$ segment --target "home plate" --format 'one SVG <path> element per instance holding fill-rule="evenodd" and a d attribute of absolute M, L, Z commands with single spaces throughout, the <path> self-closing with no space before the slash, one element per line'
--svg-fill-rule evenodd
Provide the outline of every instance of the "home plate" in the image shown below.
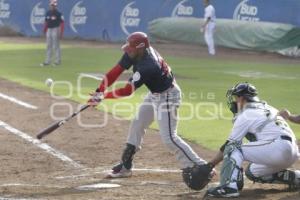
<path fill-rule="evenodd" d="M 122 186 L 118 184 L 102 183 L 98 183 L 100 184 L 85 185 L 77 187 L 76 189 L 81 190 L 93 190 L 100 189 L 115 188 Z"/>

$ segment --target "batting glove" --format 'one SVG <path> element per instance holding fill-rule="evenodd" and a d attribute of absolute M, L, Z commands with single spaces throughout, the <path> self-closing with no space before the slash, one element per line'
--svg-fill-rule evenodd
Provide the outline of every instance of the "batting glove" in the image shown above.
<path fill-rule="evenodd" d="M 88 100 L 87 104 L 91 106 L 97 106 L 104 98 L 104 93 L 102 92 L 93 92 L 95 93 L 90 93 L 91 98 Z"/>

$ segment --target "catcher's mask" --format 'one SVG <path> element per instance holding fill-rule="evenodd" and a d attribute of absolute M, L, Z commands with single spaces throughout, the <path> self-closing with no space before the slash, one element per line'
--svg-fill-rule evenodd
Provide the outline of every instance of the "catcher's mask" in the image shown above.
<path fill-rule="evenodd" d="M 227 104 L 232 113 L 235 114 L 238 112 L 238 108 L 237 103 L 234 98 L 234 96 L 241 97 L 241 96 L 245 98 L 248 102 L 258 102 L 260 101 L 258 97 L 257 96 L 258 93 L 256 87 L 253 85 L 249 83 L 245 82 L 246 83 L 239 83 L 227 91 L 226 96 L 227 100 Z"/>

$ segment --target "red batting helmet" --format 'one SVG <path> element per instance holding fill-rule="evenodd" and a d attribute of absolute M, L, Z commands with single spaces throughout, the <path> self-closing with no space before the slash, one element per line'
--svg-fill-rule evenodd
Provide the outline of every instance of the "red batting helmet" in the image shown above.
<path fill-rule="evenodd" d="M 127 42 L 122 47 L 123 51 L 127 52 L 125 53 L 130 53 L 142 48 L 145 49 L 149 47 L 150 46 L 147 34 L 143 32 L 133 32 L 135 33 L 131 33 L 127 38 Z"/>

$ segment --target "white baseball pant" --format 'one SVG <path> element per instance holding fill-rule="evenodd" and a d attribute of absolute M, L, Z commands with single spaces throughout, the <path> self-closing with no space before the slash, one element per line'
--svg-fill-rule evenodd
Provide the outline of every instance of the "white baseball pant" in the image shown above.
<path fill-rule="evenodd" d="M 214 22 L 210 22 L 206 25 L 204 35 L 205 41 L 208 47 L 208 51 L 210 55 L 215 55 L 214 38 L 215 27 L 215 23 Z"/>
<path fill-rule="evenodd" d="M 206 161 L 200 158 L 187 143 L 180 138 L 177 134 L 177 126 L 178 120 L 177 111 L 181 101 L 181 92 L 179 87 L 176 84 L 175 86 L 162 93 L 158 94 L 154 94 L 150 93 L 145 97 L 144 102 L 140 106 L 139 110 L 136 116 L 133 120 L 130 127 L 127 143 L 134 145 L 136 148 L 140 148 L 144 134 L 146 133 L 146 130 L 152 122 L 156 119 L 158 123 L 159 127 L 159 132 L 163 143 L 167 146 L 170 151 L 174 153 L 182 168 L 191 167 L 195 164 L 201 165 L 206 163 Z"/>

